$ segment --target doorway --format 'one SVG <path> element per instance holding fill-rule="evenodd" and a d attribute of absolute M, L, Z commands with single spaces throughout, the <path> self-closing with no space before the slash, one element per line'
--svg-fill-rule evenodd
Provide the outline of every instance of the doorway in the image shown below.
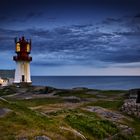
<path fill-rule="evenodd" d="M 25 82 L 25 77 L 26 76 L 22 75 L 22 82 Z"/>

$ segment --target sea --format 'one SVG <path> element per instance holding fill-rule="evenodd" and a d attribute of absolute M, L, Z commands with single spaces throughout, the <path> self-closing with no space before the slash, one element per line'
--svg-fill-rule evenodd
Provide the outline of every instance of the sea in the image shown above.
<path fill-rule="evenodd" d="M 127 90 L 135 88 L 140 88 L 140 76 L 32 76 L 32 81 L 33 85 L 42 86 L 49 86 L 62 89 L 70 89 L 78 87 L 83 87 L 92 89 L 109 90 Z"/>

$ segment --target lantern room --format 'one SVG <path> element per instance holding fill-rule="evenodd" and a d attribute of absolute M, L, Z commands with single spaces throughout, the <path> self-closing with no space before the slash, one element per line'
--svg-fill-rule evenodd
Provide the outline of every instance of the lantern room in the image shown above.
<path fill-rule="evenodd" d="M 15 40 L 15 44 L 16 46 L 15 51 L 17 54 L 18 55 L 13 57 L 13 58 L 15 61 L 20 60 L 28 61 L 32 61 L 32 57 L 29 56 L 29 55 L 31 51 L 31 40 L 25 40 L 25 38 L 23 37 L 21 38 L 19 38 L 18 42 L 16 38 Z"/>

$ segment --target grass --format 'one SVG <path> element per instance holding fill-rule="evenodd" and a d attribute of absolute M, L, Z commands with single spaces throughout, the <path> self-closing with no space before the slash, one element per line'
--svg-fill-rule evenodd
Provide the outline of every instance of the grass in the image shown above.
<path fill-rule="evenodd" d="M 1 89 L 0 90 L 0 96 L 8 95 L 13 94 L 16 92 L 16 91 L 14 86 L 10 86 L 8 87 L 4 87 Z"/>
<path fill-rule="evenodd" d="M 59 120 L 64 123 L 63 124 L 63 126 L 65 121 L 67 124 L 67 125 L 65 124 L 67 127 L 70 126 L 74 129 L 75 129 L 87 138 L 87 140 L 91 140 L 98 139 L 100 140 L 109 136 L 112 135 L 116 134 L 119 131 L 115 124 L 114 124 L 111 122 L 110 121 L 101 119 L 100 117 L 95 114 L 96 113 L 86 111 L 79 108 L 75 109 L 64 109 L 54 112 L 48 113 L 49 116 L 56 119 L 57 121 Z M 67 135 L 66 137 L 68 137 Z"/>
<path fill-rule="evenodd" d="M 79 131 L 86 136 L 87 139 L 94 139 L 92 138 L 102 139 L 107 137 L 111 135 L 113 135 L 119 131 L 116 126 L 116 125 L 111 122 L 107 120 L 104 120 L 98 119 L 95 115 L 91 114 L 93 115 L 79 114 L 70 114 L 65 117 L 65 121 L 71 126 Z"/>
<path fill-rule="evenodd" d="M 23 136 L 24 135 L 31 139 L 35 136 L 41 134 L 45 134 L 46 131 L 48 136 L 49 136 L 51 132 L 61 135 L 65 136 L 66 138 L 71 140 L 71 138 L 77 140 L 79 138 L 74 136 L 74 134 L 66 132 L 62 133 L 59 129 L 59 126 L 62 125 L 67 126 L 67 123 L 68 124 L 79 131 L 81 131 L 88 138 L 92 139 L 93 136 L 101 139 L 105 137 L 115 133 L 118 131 L 115 125 L 112 123 L 108 121 L 99 119 L 94 113 L 90 113 L 81 111 L 79 109 L 73 110 L 68 109 L 62 110 L 57 112 L 57 114 L 48 114 L 49 116 L 48 117 L 41 114 L 28 108 L 27 105 L 40 105 L 38 103 L 40 99 L 35 99 L 34 101 L 33 99 L 33 104 L 31 104 L 32 100 L 25 102 L 23 101 L 25 100 L 19 101 L 10 101 L 9 103 L 2 101 L 0 101 L 0 106 L 2 107 L 9 108 L 13 111 L 4 117 L 0 119 L 0 137 L 4 140 L 15 139 L 19 136 Z M 62 120 L 62 113 L 64 117 L 65 118 L 63 122 Z M 47 103 L 46 102 L 45 98 L 44 101 L 42 98 L 43 103 Z M 57 118 L 52 117 L 57 115 Z M 72 136 L 69 139 L 68 137 Z M 58 138 L 53 138 L 56 139 Z"/>
<path fill-rule="evenodd" d="M 64 114 L 74 113 L 78 113 L 78 111 L 74 109 L 63 109 L 56 111 L 47 113 L 47 115 L 54 116 L 56 116 Z"/>
<path fill-rule="evenodd" d="M 120 96 L 123 97 L 125 96 L 123 95 L 125 95 L 129 92 L 126 90 L 99 90 L 98 93 L 99 95 L 103 95 L 109 97 L 115 97 L 116 99 L 116 96 L 119 100 Z"/>
<path fill-rule="evenodd" d="M 3 101 L 0 101 L 0 107 L 8 108 L 12 110 L 12 112 L 7 114 L 5 117 L 0 118 L 0 138 L 3 140 L 16 139 L 16 136 L 20 135 L 24 135 L 30 137 L 34 136 L 35 135 L 39 134 L 43 131 L 48 131 L 50 130 L 48 129 L 53 129 L 49 131 L 51 131 L 52 131 L 56 129 L 56 125 L 54 121 L 51 119 L 47 117 L 42 115 L 41 113 L 37 112 L 34 111 L 26 107 L 24 104 L 16 102 L 12 102 L 8 103 Z"/>
<path fill-rule="evenodd" d="M 8 103 L 6 102 L 4 103 L 4 101 L 0 102 L 2 104 L 0 105 L 1 107 L 6 107 L 14 111 L 13 112 L 15 112 L 14 115 L 12 113 L 10 115 L 13 115 L 13 117 L 10 117 L 14 119 L 14 115 L 16 116 L 16 115 L 19 116 L 19 115 L 22 115 L 24 117 L 24 119 L 28 119 L 30 123 L 30 121 L 35 121 L 36 122 L 36 119 L 39 121 L 40 124 L 47 122 L 47 123 L 49 122 L 49 119 L 46 116 L 42 116 L 41 114 L 32 110 L 25 106 L 24 104 L 18 102 L 10 102 Z M 15 119 L 15 121 L 17 120 L 18 121 L 18 119 Z M 10 118 L 9 119 L 10 119 Z M 33 123 L 33 122 L 32 122 Z"/>
<path fill-rule="evenodd" d="M 113 98 L 120 99 L 124 98 L 124 95 L 128 92 L 125 90 L 92 90 L 88 89 L 90 90 L 85 89 L 87 90 L 79 90 L 65 91 L 61 91 L 55 94 L 56 95 L 58 95 L 60 97 L 66 97 L 73 96 L 78 97 L 83 99 L 86 98 L 98 98 L 96 99 L 101 98 L 97 96 L 99 95 L 106 96 L 103 98 Z M 88 91 L 93 92 L 92 94 L 88 93 Z M 95 91 L 95 95 L 94 93 Z"/>
<path fill-rule="evenodd" d="M 140 140 L 140 119 L 133 116 L 129 116 L 129 117 L 131 117 L 131 120 L 129 120 L 128 119 L 124 121 L 126 122 L 126 125 L 130 126 L 131 127 L 135 129 L 135 133 L 136 133 L 136 135 L 138 135 Z M 128 116 L 128 115 L 127 115 Z"/>
<path fill-rule="evenodd" d="M 99 93 L 107 94 L 111 94 L 109 95 L 114 94 L 112 95 L 116 94 L 127 93 L 129 91 L 125 90 L 99 90 Z"/>
<path fill-rule="evenodd" d="M 37 106 L 51 104 L 62 103 L 65 101 L 63 99 L 59 98 L 35 98 L 33 99 L 24 99 L 20 100 L 12 99 L 8 99 L 11 101 L 15 101 L 20 104 L 24 104 L 25 106 L 32 107 Z"/>
<path fill-rule="evenodd" d="M 0 139 L 5 140 L 14 140 L 24 136 L 30 139 L 34 139 L 35 136 L 40 135 L 45 135 L 49 137 L 54 140 L 62 139 L 63 140 L 67 139 L 68 140 L 80 140 L 81 138 L 77 136 L 72 132 L 64 130 L 60 130 L 60 127 L 63 126 L 67 128 L 71 128 L 75 129 L 82 134 L 89 140 L 94 140 L 96 139 L 101 140 L 115 134 L 119 131 L 115 124 L 107 120 L 102 119 L 94 113 L 90 112 L 80 109 L 80 107 L 87 106 L 99 106 L 110 109 L 114 110 L 118 110 L 121 106 L 123 102 L 123 96 L 118 100 L 111 98 L 113 101 L 109 100 L 105 100 L 110 96 L 114 96 L 114 97 L 123 95 L 119 93 L 125 93 L 125 91 L 96 91 L 96 94 L 103 95 L 107 95 L 106 99 L 98 100 L 94 102 L 85 103 L 84 102 L 82 106 L 78 106 L 74 109 L 64 108 L 59 108 L 62 110 L 55 110 L 55 106 L 57 109 L 57 104 L 65 103 L 69 103 L 69 101 L 62 98 L 63 97 L 75 96 L 83 99 L 86 98 L 95 98 L 97 99 L 95 94 L 87 94 L 88 90 L 86 88 L 85 90 L 63 91 L 56 93 L 57 96 L 55 98 L 49 97 L 51 98 L 45 98 L 23 99 L 18 99 L 10 97 L 5 98 L 10 102 L 6 102 L 0 99 L 0 108 L 8 108 L 12 110 L 12 112 L 10 112 L 5 116 L 0 118 Z M 134 118 L 133 121 L 126 120 L 126 125 L 136 129 L 136 134 L 139 135 L 140 131 L 139 127 L 140 121 L 139 119 Z M 30 107 L 35 107 L 39 106 L 44 107 L 50 106 L 53 110 L 53 106 L 55 111 L 49 112 L 45 115 L 41 109 L 35 110 L 30 109 Z M 0 96 L 16 93 L 15 89 L 12 87 L 8 87 L 0 90 Z M 132 136 L 128 137 L 120 134 L 117 140 L 139 140 Z M 47 89 L 42 89 L 36 92 L 47 93 Z M 33 87 L 29 87 L 32 92 Z M 55 104 L 54 106 L 51 104 Z"/>
<path fill-rule="evenodd" d="M 130 125 L 134 128 L 135 128 L 136 134 L 138 134 L 140 137 L 140 119 L 138 118 L 133 117 L 133 121 Z"/>
<path fill-rule="evenodd" d="M 82 90 L 77 90 L 79 91 L 62 91 L 55 94 L 56 95 L 60 96 L 61 97 L 66 97 L 73 96 L 81 98 L 94 98 L 97 96 L 93 94 L 89 94 Z"/>
<path fill-rule="evenodd" d="M 99 106 L 105 108 L 116 110 L 120 110 L 119 109 L 122 105 L 123 104 L 123 100 L 118 100 L 110 101 L 102 100 L 98 100 L 98 101 L 90 103 L 87 103 L 86 106 Z"/>
<path fill-rule="evenodd" d="M 132 136 L 130 135 L 118 134 L 118 136 L 112 140 L 140 140 L 140 137 L 138 137 L 134 135 Z"/>

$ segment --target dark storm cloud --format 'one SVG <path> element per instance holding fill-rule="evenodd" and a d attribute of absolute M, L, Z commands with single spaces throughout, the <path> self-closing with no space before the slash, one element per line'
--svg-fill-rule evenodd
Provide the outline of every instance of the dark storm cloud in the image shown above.
<path fill-rule="evenodd" d="M 32 38 L 33 42 L 33 65 L 50 66 L 75 65 L 85 65 L 99 67 L 105 67 L 111 64 L 124 63 L 135 63 L 140 62 L 140 44 L 139 40 L 140 32 L 140 16 L 139 12 L 135 13 L 140 10 L 140 1 L 136 0 L 93 0 L 83 0 L 67 1 L 62 0 L 58 1 L 54 0 L 29 0 L 31 1 L 24 0 L 20 2 L 19 0 L 6 0 L 1 2 L 0 7 L 0 47 L 0 51 L 7 51 L 14 52 L 15 45 L 14 42 L 14 38 L 24 35 L 28 38 Z M 89 22 L 73 24 L 69 25 L 65 24 L 65 21 L 69 20 L 72 17 L 84 10 L 88 12 L 87 16 L 91 16 L 93 21 L 99 18 L 99 22 Z M 58 21 L 58 14 L 60 11 L 60 18 L 62 14 L 64 20 L 61 21 L 62 25 L 51 28 L 48 27 L 48 20 L 53 21 L 56 25 Z M 125 10 L 133 14 L 129 16 L 123 15 Z M 78 18 L 80 21 L 83 15 L 79 14 Z M 9 26 L 9 28 L 3 27 L 10 24 L 16 27 Z M 108 17 L 104 16 L 104 12 L 108 12 L 107 13 Z M 44 21 L 43 27 L 39 25 Z M 24 23 L 21 29 L 19 24 L 21 24 Z M 112 18 L 108 13 L 112 13 Z M 33 24 L 36 25 L 34 28 Z M 67 11 L 66 13 L 63 11 Z"/>
<path fill-rule="evenodd" d="M 121 18 L 115 19 L 117 18 L 106 18 L 103 22 L 103 24 L 107 24 L 108 25 L 114 23 L 119 23 L 123 21 Z"/>
<path fill-rule="evenodd" d="M 51 29 L 41 29 L 35 28 L 23 30 L 16 30 L 0 29 L 0 40 L 4 45 L 1 46 L 1 50 L 9 51 L 9 47 L 13 52 L 12 45 L 14 49 L 14 39 L 12 43 L 12 39 L 15 37 L 23 34 L 26 36 L 31 36 L 33 40 L 33 46 L 34 58 L 33 65 L 39 65 L 43 66 L 47 65 L 51 66 L 74 65 L 86 65 L 100 67 L 106 67 L 107 65 L 121 63 L 133 63 L 140 62 L 140 44 L 139 40 L 140 30 L 136 31 L 132 29 L 136 27 L 139 21 L 133 23 L 133 28 L 131 26 L 130 18 L 128 19 L 123 19 L 115 20 L 111 18 L 106 19 L 110 22 L 109 25 L 111 27 L 112 31 L 107 32 L 107 28 L 101 26 L 105 23 L 95 24 L 74 25 L 70 26 L 63 26 Z M 114 21 L 120 23 L 119 20 L 129 26 L 125 26 L 125 32 L 124 29 L 119 23 L 117 28 L 115 24 L 115 29 L 113 29 L 114 25 Z M 9 44 L 4 44 L 5 41 L 11 40 Z M 118 31 L 118 28 L 123 29 Z"/>
<path fill-rule="evenodd" d="M 105 23 L 105 27 L 107 25 L 117 25 L 115 26 L 119 25 L 124 27 L 125 28 L 129 28 L 129 29 L 131 32 L 134 31 L 132 32 L 140 30 L 140 17 L 139 16 L 140 14 L 139 13 L 137 14 L 134 15 L 134 14 L 130 16 L 126 15 L 128 16 L 124 16 L 120 18 L 114 18 L 110 17 L 112 18 L 106 18 L 103 22 L 103 26 Z"/>

